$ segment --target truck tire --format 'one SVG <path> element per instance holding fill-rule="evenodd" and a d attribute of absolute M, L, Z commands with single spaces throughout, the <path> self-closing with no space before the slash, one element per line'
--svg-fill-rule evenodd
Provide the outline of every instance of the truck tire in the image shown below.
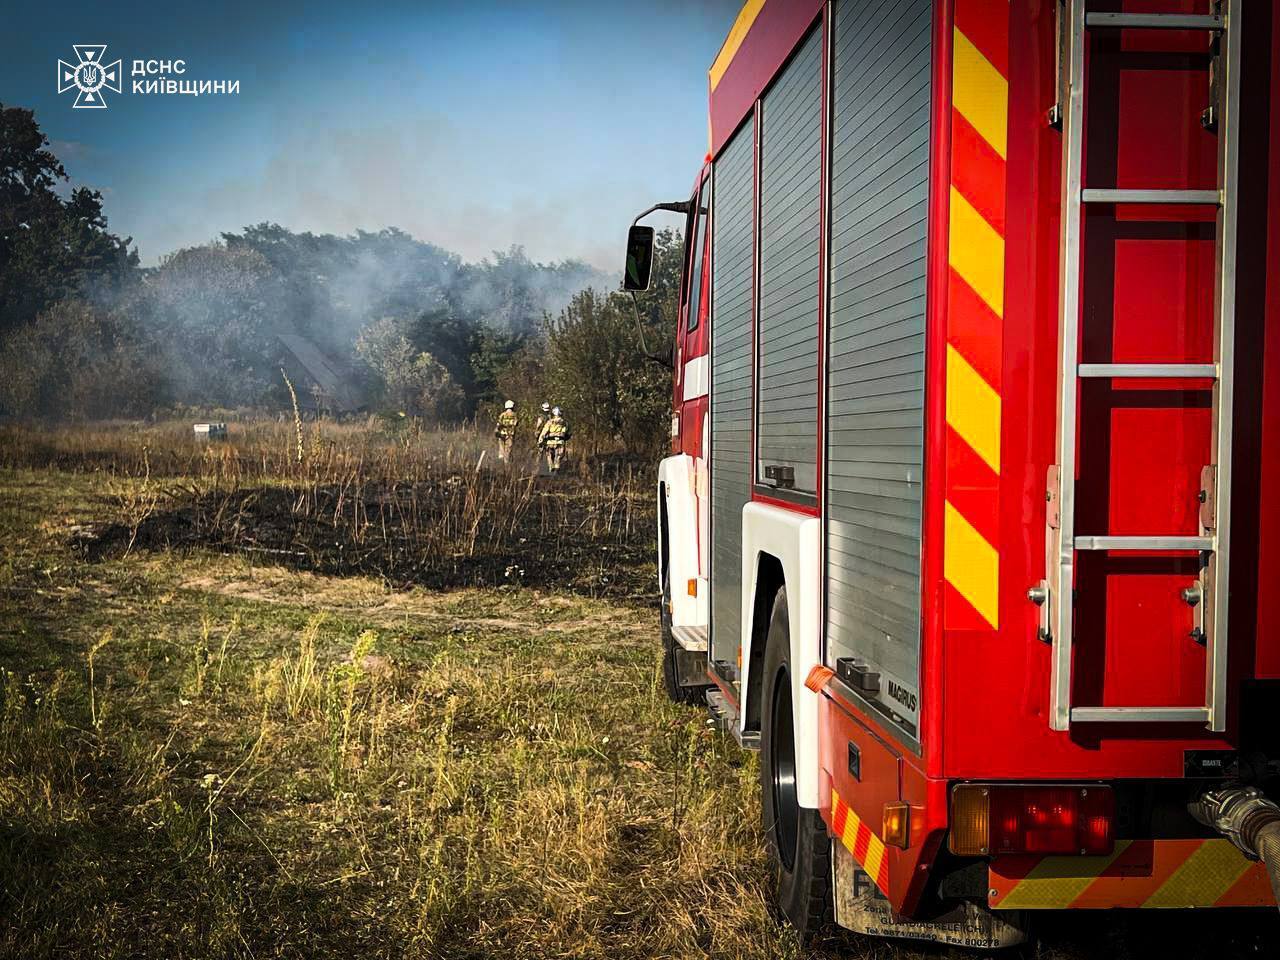
<path fill-rule="evenodd" d="M 670 700 L 680 705 L 705 705 L 705 687 L 697 686 L 684 686 L 680 684 L 678 666 L 676 661 L 678 645 L 674 637 L 672 626 L 670 578 L 668 573 L 664 573 L 663 580 L 661 623 L 662 645 L 663 650 L 662 669 L 664 688 Z"/>
<path fill-rule="evenodd" d="M 832 864 L 832 844 L 819 811 L 800 807 L 796 791 L 794 730 L 788 608 L 785 587 L 778 589 L 769 623 L 762 683 L 760 772 L 762 821 L 774 879 L 775 903 L 807 947 L 831 925 L 833 917 Z"/>

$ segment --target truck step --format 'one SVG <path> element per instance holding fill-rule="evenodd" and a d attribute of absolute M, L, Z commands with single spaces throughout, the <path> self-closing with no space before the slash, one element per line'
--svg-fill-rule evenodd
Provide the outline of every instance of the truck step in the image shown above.
<path fill-rule="evenodd" d="M 706 625 L 692 626 L 676 625 L 671 628 L 674 639 L 684 650 L 692 652 L 704 652 L 708 650 L 709 627 Z"/>
<path fill-rule="evenodd" d="M 737 708 L 729 698 L 718 688 L 713 688 L 707 692 L 707 706 L 711 721 L 719 731 L 730 733 L 742 749 L 758 750 L 760 746 L 760 735 L 758 731 L 742 731 L 739 726 Z"/>

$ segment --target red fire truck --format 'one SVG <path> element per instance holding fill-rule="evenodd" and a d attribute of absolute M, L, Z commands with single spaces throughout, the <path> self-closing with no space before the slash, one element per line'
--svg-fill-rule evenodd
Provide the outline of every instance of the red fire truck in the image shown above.
<path fill-rule="evenodd" d="M 847 928 L 987 947 L 1017 942 L 1031 910 L 1275 905 L 1280 790 L 1280 574 L 1280 381 L 1280 8 L 1259 0 L 748 0 L 710 70 L 710 148 L 689 200 L 658 206 L 687 213 L 685 268 L 676 338 L 671 453 L 658 470 L 659 550 L 667 688 L 676 700 L 705 701 L 743 746 L 759 748 L 763 817 L 782 910 L 806 937 L 831 918 Z M 629 235 L 626 287 L 647 289 L 653 230 L 636 222 Z"/>

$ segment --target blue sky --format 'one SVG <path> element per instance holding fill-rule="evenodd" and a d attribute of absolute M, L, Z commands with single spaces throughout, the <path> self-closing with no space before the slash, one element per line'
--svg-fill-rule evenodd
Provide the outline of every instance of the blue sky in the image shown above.
<path fill-rule="evenodd" d="M 112 230 L 134 237 L 144 262 L 248 224 L 270 220 L 296 230 L 343 233 L 394 225 L 473 260 L 516 242 L 541 261 L 577 256 L 603 268 L 617 268 L 629 219 L 652 201 L 686 197 L 706 148 L 706 73 L 740 5 L 740 0 L 506 3 L 481 1 L 366 4 L 313 2 L 77 3 L 11 5 L 0 41 L 0 103 L 31 107 L 75 181 L 102 190 Z M 106 61 L 124 60 L 125 86 L 105 110 L 72 110 L 73 93 L 56 94 L 56 61 L 76 62 L 75 43 L 107 43 Z M 150 96 L 130 93 L 132 59 L 185 60 L 184 79 L 240 80 L 238 96 Z"/>

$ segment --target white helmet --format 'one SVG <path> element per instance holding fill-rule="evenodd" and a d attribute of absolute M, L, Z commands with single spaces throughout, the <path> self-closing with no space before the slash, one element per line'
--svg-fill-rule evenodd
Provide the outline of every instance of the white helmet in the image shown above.
<path fill-rule="evenodd" d="M 514 408 L 515 404 L 513 400 L 505 400 L 505 409 L 510 410 Z"/>
<path fill-rule="evenodd" d="M 549 403 L 545 402 L 541 404 L 541 409 L 543 413 L 550 411 L 551 408 Z"/>
<path fill-rule="evenodd" d="M 561 409 L 557 406 L 552 408 L 551 413 L 555 416 L 561 416 Z"/>

